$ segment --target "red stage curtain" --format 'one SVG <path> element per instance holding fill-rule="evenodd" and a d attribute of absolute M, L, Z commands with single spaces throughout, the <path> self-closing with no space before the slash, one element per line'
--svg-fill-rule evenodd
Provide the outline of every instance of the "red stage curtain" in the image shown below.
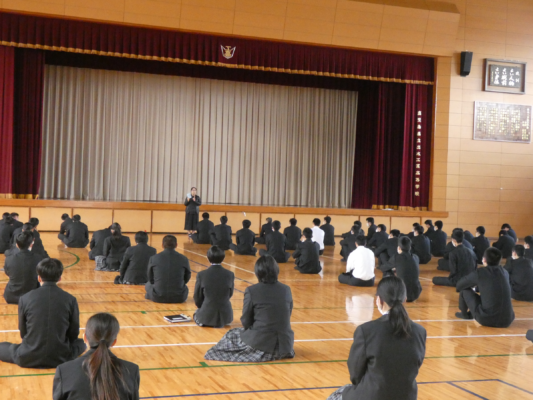
<path fill-rule="evenodd" d="M 434 80 L 434 59 L 429 57 L 382 53 L 259 40 L 162 30 L 37 16 L 33 16 L 2 12 L 0 16 L 0 44 L 29 48 L 152 60 L 277 72 L 284 72 L 391 82 L 415 83 L 432 85 Z M 229 47 L 230 58 L 225 58 L 223 47 Z"/>
<path fill-rule="evenodd" d="M 0 46 L 0 198 L 11 198 L 13 193 L 12 188 L 12 168 L 13 146 L 13 121 L 14 91 L 15 49 L 11 47 Z"/>

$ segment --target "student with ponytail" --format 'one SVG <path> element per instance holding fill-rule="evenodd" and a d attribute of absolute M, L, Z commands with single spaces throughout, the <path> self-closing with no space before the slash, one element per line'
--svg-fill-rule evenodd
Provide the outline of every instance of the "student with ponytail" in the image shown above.
<path fill-rule="evenodd" d="M 137 365 L 120 359 L 113 355 L 109 349 L 115 345 L 120 328 L 118 321 L 113 315 L 106 313 L 100 313 L 92 316 L 87 323 L 84 339 L 90 350 L 78 359 L 63 364 L 57 367 L 53 384 L 53 400 L 139 400 L 139 390 L 140 380 L 139 369 Z"/>
<path fill-rule="evenodd" d="M 329 396 L 328 400 L 417 400 L 417 388 L 416 377 L 424 359 L 425 353 L 426 331 L 423 327 L 411 321 L 403 304 L 406 298 L 406 290 L 405 285 L 401 279 L 393 275 L 382 279 L 377 287 L 376 304 L 379 311 L 382 315 L 379 319 L 365 323 L 357 327 L 348 360 L 348 367 L 352 383 L 342 387 Z"/>

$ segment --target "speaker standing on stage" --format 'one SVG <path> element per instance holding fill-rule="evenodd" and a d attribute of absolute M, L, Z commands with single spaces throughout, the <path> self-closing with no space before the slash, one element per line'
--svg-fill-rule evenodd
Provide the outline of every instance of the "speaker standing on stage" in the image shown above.
<path fill-rule="evenodd" d="M 196 232 L 199 219 L 199 207 L 201 204 L 201 200 L 200 196 L 197 196 L 197 189 L 193 186 L 190 193 L 186 195 L 187 197 L 184 203 L 186 206 L 186 211 L 185 228 L 188 232 L 189 236 Z"/>

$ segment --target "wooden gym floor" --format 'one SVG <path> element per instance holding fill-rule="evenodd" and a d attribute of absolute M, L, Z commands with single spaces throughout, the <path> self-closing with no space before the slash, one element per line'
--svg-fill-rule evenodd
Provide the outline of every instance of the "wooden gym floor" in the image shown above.
<path fill-rule="evenodd" d="M 191 323 L 171 325 L 162 320 L 166 314 L 182 312 L 192 316 L 196 308 L 192 298 L 196 272 L 206 268 L 208 264 L 205 254 L 209 246 L 190 243 L 185 235 L 178 235 L 178 250 L 189 258 L 193 274 L 189 287 L 191 295 L 185 304 L 157 304 L 145 300 L 143 286 L 119 286 L 112 283 L 116 273 L 94 271 L 94 262 L 89 260 L 86 249 L 65 249 L 59 242 L 55 233 L 42 233 L 43 242 L 50 256 L 59 258 L 66 267 L 60 287 L 77 297 L 80 309 L 82 328 L 92 313 L 104 311 L 116 314 L 122 327 L 114 353 L 119 357 L 137 363 L 141 370 L 141 398 L 148 399 L 296 399 L 325 399 L 336 388 L 349 382 L 346 362 L 356 325 L 380 316 L 374 304 L 375 288 L 355 288 L 338 284 L 337 276 L 346 266 L 340 262 L 339 247 L 327 248 L 322 258 L 324 269 L 322 275 L 302 275 L 295 271 L 291 262 L 281 266 L 280 281 L 291 286 L 294 302 L 292 325 L 295 335 L 295 359 L 263 364 L 235 364 L 203 360 L 203 356 L 207 349 L 219 340 L 228 329 L 201 328 Z M 533 329 L 533 303 L 514 302 L 516 319 L 509 329 L 483 328 L 475 322 L 455 319 L 458 297 L 453 288 L 434 287 L 429 280 L 433 275 L 446 275 L 436 271 L 436 259 L 421 268 L 422 295 L 418 301 L 407 305 L 410 317 L 424 326 L 428 334 L 426 358 L 418 377 L 420 399 L 533 399 L 533 381 L 530 377 L 533 369 L 533 347 L 525 338 L 526 329 Z M 54 370 L 21 369 L 17 366 L 0 362 L 0 400 L 51 399 Z M 235 292 L 232 301 L 235 317 L 232 327 L 239 327 L 244 288 L 257 281 L 253 272 L 255 257 L 236 256 L 228 250 L 224 266 L 236 273 Z M 0 308 L 0 341 L 19 342 L 17 306 L 4 304 L 2 297 Z M 151 235 L 151 244 L 160 251 L 162 235 Z M 7 278 L 1 275 L 0 288 L 3 292 Z M 0 254 L 0 267 L 5 257 Z"/>

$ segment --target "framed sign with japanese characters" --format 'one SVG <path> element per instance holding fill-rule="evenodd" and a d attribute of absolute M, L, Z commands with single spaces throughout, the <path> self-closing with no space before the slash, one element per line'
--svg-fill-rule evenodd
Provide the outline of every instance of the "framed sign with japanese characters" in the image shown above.
<path fill-rule="evenodd" d="M 501 141 L 519 143 L 531 143 L 531 137 L 532 107 L 527 105 L 520 105 L 505 103 L 496 103 L 476 101 L 474 113 L 474 131 L 473 140 L 480 140 Z"/>
<path fill-rule="evenodd" d="M 484 90 L 487 91 L 499 92 L 515 94 L 525 94 L 526 90 L 526 62 L 511 61 L 492 59 L 485 59 L 485 73 Z"/>

